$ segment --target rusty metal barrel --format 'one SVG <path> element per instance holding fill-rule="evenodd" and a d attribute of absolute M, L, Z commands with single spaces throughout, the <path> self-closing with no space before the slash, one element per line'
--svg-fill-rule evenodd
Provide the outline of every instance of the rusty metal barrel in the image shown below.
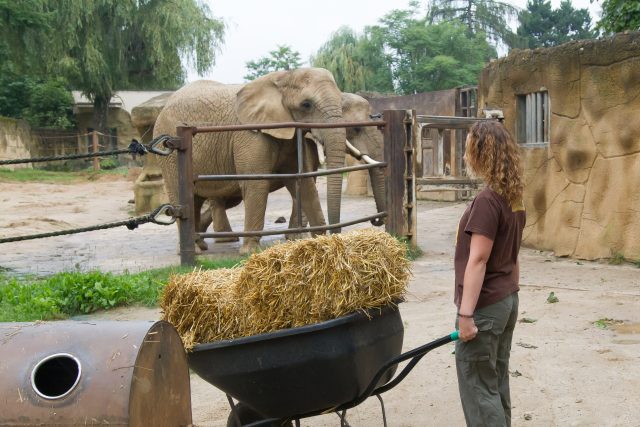
<path fill-rule="evenodd" d="M 163 321 L 60 321 L 28 323 L 0 323 L 0 426 L 74 426 L 97 425 L 124 426 L 188 426 L 192 423 L 189 373 L 187 360 L 180 337 L 172 325 Z"/>

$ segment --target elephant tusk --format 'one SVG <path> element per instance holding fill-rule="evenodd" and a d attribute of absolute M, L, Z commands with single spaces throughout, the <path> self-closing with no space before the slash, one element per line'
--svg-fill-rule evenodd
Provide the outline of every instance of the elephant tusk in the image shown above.
<path fill-rule="evenodd" d="M 357 159 L 360 160 L 362 156 L 362 153 L 354 146 L 347 140 L 345 140 L 345 141 L 347 148 L 352 155 Z"/>
<path fill-rule="evenodd" d="M 377 164 L 382 163 L 371 158 L 367 155 L 363 154 L 362 157 L 362 159 L 365 163 L 370 164 Z"/>
<path fill-rule="evenodd" d="M 345 140 L 346 145 L 348 150 L 352 156 L 359 160 L 363 160 L 365 163 L 370 164 L 376 164 L 381 163 L 373 159 L 367 155 L 362 153 L 354 146 L 347 140 Z"/>

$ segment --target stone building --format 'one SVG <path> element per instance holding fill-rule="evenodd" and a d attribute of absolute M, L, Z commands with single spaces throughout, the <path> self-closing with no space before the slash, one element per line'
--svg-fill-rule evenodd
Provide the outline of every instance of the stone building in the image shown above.
<path fill-rule="evenodd" d="M 631 32 L 602 39 L 571 42 L 553 48 L 530 50 L 512 50 L 508 56 L 492 62 L 483 69 L 479 82 L 478 104 L 483 110 L 501 109 L 504 114 L 504 123 L 522 146 L 526 179 L 525 200 L 528 216 L 524 237 L 526 244 L 532 247 L 554 251 L 556 255 L 592 259 L 620 256 L 630 259 L 640 259 L 640 156 L 640 32 Z"/>

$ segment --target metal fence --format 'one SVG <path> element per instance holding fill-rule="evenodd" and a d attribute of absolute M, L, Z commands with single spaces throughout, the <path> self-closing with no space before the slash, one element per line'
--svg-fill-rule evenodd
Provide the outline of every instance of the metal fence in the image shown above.
<path fill-rule="evenodd" d="M 181 126 L 177 128 L 177 138 L 167 139 L 164 143 L 168 148 L 177 150 L 178 186 L 178 205 L 174 214 L 179 220 L 180 257 L 182 265 L 193 265 L 195 261 L 195 239 L 206 237 L 233 237 L 260 236 L 293 233 L 326 231 L 377 219 L 386 218 L 386 231 L 406 240 L 410 245 L 415 246 L 415 172 L 414 145 L 415 137 L 413 133 L 415 115 L 414 111 L 398 110 L 386 110 L 381 121 L 326 123 L 310 123 L 292 122 L 268 124 L 252 124 L 228 126 Z M 302 224 L 301 214 L 300 179 L 373 168 L 374 167 L 386 167 L 385 178 L 387 211 L 350 221 L 323 226 L 291 228 L 284 230 L 271 230 L 232 232 L 196 233 L 194 198 L 194 186 L 197 181 L 253 180 L 273 180 L 296 179 L 296 199 L 298 215 L 298 224 Z M 298 172 L 293 174 L 229 175 L 203 175 L 193 176 L 193 160 L 192 156 L 193 138 L 198 133 L 257 130 L 295 127 L 297 136 L 297 150 Z M 384 129 L 384 162 L 373 165 L 365 165 L 337 168 L 313 172 L 303 172 L 303 129 L 359 127 L 364 126 L 376 126 Z"/>

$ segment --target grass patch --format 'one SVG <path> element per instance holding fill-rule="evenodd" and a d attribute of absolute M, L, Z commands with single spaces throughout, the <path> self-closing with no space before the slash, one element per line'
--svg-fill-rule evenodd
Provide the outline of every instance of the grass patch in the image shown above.
<path fill-rule="evenodd" d="M 609 264 L 614 265 L 620 265 L 626 262 L 624 255 L 618 252 L 617 252 L 613 254 L 613 255 L 609 260 Z"/>
<path fill-rule="evenodd" d="M 621 324 L 625 323 L 623 321 L 609 318 L 602 318 L 593 322 L 594 326 L 595 326 L 600 329 L 607 329 L 611 327 L 612 326 Z"/>
<path fill-rule="evenodd" d="M 126 176 L 129 168 L 123 167 L 113 169 L 96 171 L 89 169 L 75 172 L 57 171 L 52 171 L 40 169 L 30 169 L 26 168 L 13 170 L 9 170 L 5 168 L 0 168 L 0 181 L 9 182 L 32 182 L 55 183 L 70 183 L 97 179 L 103 175 L 119 175 Z"/>
<path fill-rule="evenodd" d="M 417 259 L 423 255 L 423 253 L 422 249 L 418 246 L 412 247 L 409 241 L 405 238 L 396 236 L 396 239 L 405 245 L 406 251 L 406 256 L 408 260 L 413 261 Z"/>
<path fill-rule="evenodd" d="M 47 320 L 61 319 L 80 314 L 87 314 L 100 310 L 129 305 L 157 306 L 158 300 L 171 274 L 183 273 L 192 271 L 191 267 L 169 267 L 132 274 L 114 274 L 97 271 L 83 272 L 65 272 L 42 278 L 11 278 L 0 272 L 0 322 Z M 205 269 L 227 268 L 235 265 L 243 259 L 204 260 L 198 261 L 198 267 Z"/>

